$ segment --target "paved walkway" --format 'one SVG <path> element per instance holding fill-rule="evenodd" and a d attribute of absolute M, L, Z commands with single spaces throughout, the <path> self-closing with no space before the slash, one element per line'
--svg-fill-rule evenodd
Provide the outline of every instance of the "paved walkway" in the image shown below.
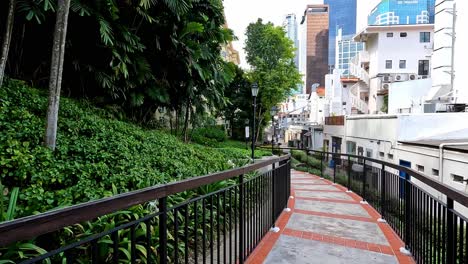
<path fill-rule="evenodd" d="M 348 264 L 355 263 L 415 263 L 411 258 L 400 253 L 399 248 L 403 246 L 403 242 L 386 223 L 378 223 L 380 216 L 370 205 L 360 203 L 363 199 L 354 193 L 347 193 L 345 188 L 341 186 L 307 173 L 292 171 L 291 197 L 289 203 L 290 212 L 284 211 L 278 220 L 277 225 L 281 231 L 277 233 L 269 232 L 246 262 L 249 263 L 318 263 L 322 264 L 337 263 L 344 263 Z"/>

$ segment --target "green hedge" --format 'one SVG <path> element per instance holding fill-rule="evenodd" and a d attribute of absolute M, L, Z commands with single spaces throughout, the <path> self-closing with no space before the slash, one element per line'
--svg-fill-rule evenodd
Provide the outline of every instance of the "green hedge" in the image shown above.
<path fill-rule="evenodd" d="M 317 169 L 320 169 L 321 164 L 320 160 L 315 158 L 312 156 L 308 156 L 305 151 L 296 150 L 292 150 L 292 152 L 291 153 L 293 157 L 302 163 L 303 163 L 309 166 L 310 167 Z M 326 164 L 323 165 L 326 166 Z"/>
<path fill-rule="evenodd" d="M 250 156 L 248 151 L 231 148 L 216 149 L 195 145 L 185 144 L 175 137 L 162 132 L 147 130 L 133 124 L 117 120 L 107 111 L 90 106 L 88 102 L 79 102 L 65 98 L 61 99 L 58 127 L 57 149 L 54 153 L 42 146 L 45 124 L 45 118 L 47 103 L 47 95 L 42 91 L 28 87 L 23 82 L 10 80 L 0 90 L 0 181 L 6 187 L 3 198 L 4 204 L 8 204 L 9 190 L 20 187 L 16 217 L 29 215 L 59 207 L 66 206 L 113 195 L 112 190 L 113 185 L 121 193 L 154 185 L 224 170 L 246 164 Z"/>

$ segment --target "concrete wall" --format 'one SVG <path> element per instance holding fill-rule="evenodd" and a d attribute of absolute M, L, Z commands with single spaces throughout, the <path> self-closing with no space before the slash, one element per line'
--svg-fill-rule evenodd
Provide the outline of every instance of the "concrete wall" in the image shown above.
<path fill-rule="evenodd" d="M 439 113 L 435 114 L 428 114 L 406 115 L 399 116 L 400 121 L 398 131 L 398 141 L 411 141 L 434 137 L 438 135 L 460 130 L 468 128 L 468 113 Z M 459 138 L 466 138 L 468 135 L 459 135 Z"/>
<path fill-rule="evenodd" d="M 391 84 L 389 89 L 388 112 L 390 114 L 395 114 L 402 112 L 399 110 L 407 111 L 410 113 L 424 113 L 424 98 L 431 89 L 432 87 L 432 79 L 422 79 L 424 80 L 419 80 L 403 82 L 396 82 Z"/>

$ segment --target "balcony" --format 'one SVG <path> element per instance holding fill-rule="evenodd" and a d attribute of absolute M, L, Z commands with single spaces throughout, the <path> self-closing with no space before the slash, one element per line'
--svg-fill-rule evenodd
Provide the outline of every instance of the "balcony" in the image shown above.
<path fill-rule="evenodd" d="M 364 67 L 369 64 L 370 59 L 369 54 L 367 51 L 361 51 L 350 61 L 349 68 L 350 74 L 358 78 L 368 86 L 370 82 L 370 78 L 368 72 L 362 67 Z"/>
<path fill-rule="evenodd" d="M 350 88 L 350 93 L 349 93 L 351 104 L 352 110 L 356 111 L 360 114 L 365 114 L 369 113 L 368 103 L 360 98 L 361 91 L 360 89 L 360 85 L 361 84 L 357 83 Z"/>
<path fill-rule="evenodd" d="M 8 263 L 23 261 L 28 263 L 260 263 L 464 263 L 468 253 L 467 229 L 468 196 L 409 168 L 362 156 L 306 150 L 302 149 L 298 152 L 308 164 L 294 164 L 301 172 L 291 169 L 292 161 L 289 155 L 258 162 L 244 167 L 144 189 L 11 221 L 0 223 L 0 256 Z M 85 233 L 80 233 L 83 225 L 94 227 Z M 15 251 L 28 249 L 32 250 L 19 256 Z M 203 189 L 203 193 L 194 192 Z"/>

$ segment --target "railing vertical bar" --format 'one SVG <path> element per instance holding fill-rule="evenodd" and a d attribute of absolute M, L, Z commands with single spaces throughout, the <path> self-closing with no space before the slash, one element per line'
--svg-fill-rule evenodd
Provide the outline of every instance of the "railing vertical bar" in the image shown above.
<path fill-rule="evenodd" d="M 275 202 L 275 181 L 276 181 L 275 177 L 276 173 L 275 166 L 277 164 L 273 163 L 272 166 L 272 190 L 271 195 L 272 205 L 271 220 L 273 229 L 275 226 L 275 213 L 276 209 Z"/>
<path fill-rule="evenodd" d="M 136 253 L 137 255 L 136 248 L 136 242 L 135 229 L 135 225 L 132 225 L 130 228 L 130 234 L 131 240 L 130 238 L 131 254 L 131 263 L 136 263 Z"/>
<path fill-rule="evenodd" d="M 113 257 L 112 259 L 114 264 L 118 264 L 119 262 L 119 242 L 118 231 L 116 231 L 111 233 L 111 238 L 113 242 Z"/>
<path fill-rule="evenodd" d="M 211 195 L 210 198 L 210 236 L 209 240 L 210 250 L 210 263 L 213 264 L 214 264 L 214 223 L 214 208 L 213 210 L 214 202 L 214 195 Z"/>
<path fill-rule="evenodd" d="M 159 217 L 159 244 L 160 263 L 162 264 L 166 264 L 167 262 L 167 202 L 166 197 L 164 197 L 159 199 L 159 208 L 161 213 Z"/>
<path fill-rule="evenodd" d="M 324 154 L 325 153 L 321 152 L 321 156 L 320 171 L 320 177 L 323 178 L 324 178 L 323 171 L 323 166 Z"/>
<path fill-rule="evenodd" d="M 184 256 L 185 264 L 188 264 L 189 260 L 189 218 L 189 204 L 186 204 L 184 208 L 184 221 L 185 225 L 184 226 L 184 233 L 185 235 L 184 240 L 185 247 Z M 195 242 L 196 244 L 196 241 Z"/>
<path fill-rule="evenodd" d="M 443 214 L 442 215 L 442 242 L 441 246 L 443 247 L 441 260 L 446 261 L 447 247 L 447 242 L 446 238 L 447 230 L 447 225 L 446 221 L 447 213 L 446 207 L 442 207 Z"/>
<path fill-rule="evenodd" d="M 75 263 L 75 259 L 74 261 L 72 254 L 68 251 L 65 251 L 64 254 L 65 254 L 66 262 L 67 264 L 71 264 Z"/>
<path fill-rule="evenodd" d="M 240 208 L 238 208 L 241 204 L 240 199 L 238 203 L 238 193 L 239 191 L 239 196 L 240 198 L 240 194 L 241 186 L 240 188 L 241 182 L 239 179 L 239 188 L 235 188 L 234 199 L 234 219 L 235 217 L 234 226 L 235 230 L 234 234 L 235 238 L 234 249 L 234 263 L 237 263 L 236 259 L 239 254 L 239 256 L 241 255 L 240 251 L 238 255 L 238 247 L 240 243 L 240 231 L 241 233 L 240 226 L 240 217 L 237 216 L 240 211 Z M 238 218 L 239 218 L 239 224 L 237 224 Z"/>
<path fill-rule="evenodd" d="M 461 261 L 463 258 L 464 254 L 463 249 L 464 249 L 463 245 L 464 241 L 464 231 L 465 233 L 464 224 L 464 220 L 463 222 L 462 218 L 457 218 L 461 221 L 458 222 L 460 222 L 458 226 L 459 226 L 459 232 L 458 241 L 459 250 L 458 248 L 459 254 L 455 256 L 458 256 L 457 260 L 459 260 L 456 262 L 461 262 Z"/>
<path fill-rule="evenodd" d="M 455 252 L 456 254 L 455 245 L 455 240 L 456 234 L 454 231 L 455 227 L 454 224 L 454 220 L 455 220 L 453 211 L 454 207 L 454 202 L 451 198 L 447 197 L 447 244 L 446 263 L 451 264 L 451 263 L 455 263 Z"/>
<path fill-rule="evenodd" d="M 227 226 L 226 210 L 226 191 L 224 191 L 223 194 L 222 202 L 223 206 L 223 263 L 227 263 L 227 237 L 226 233 L 227 231 L 226 224 Z"/>
<path fill-rule="evenodd" d="M 362 178 L 363 176 L 362 183 L 362 198 L 365 202 L 366 200 L 366 194 L 365 196 L 366 190 L 367 174 L 367 163 L 365 158 L 364 161 L 363 168 L 363 172 L 362 176 L 363 174 Z"/>
<path fill-rule="evenodd" d="M 250 254 L 252 247 L 252 241 L 253 227 L 252 225 L 253 215 L 252 192 L 252 181 L 249 181 L 246 185 L 245 194 L 246 200 L 248 204 L 247 209 L 247 217 L 246 221 L 247 225 L 246 244 L 246 248 L 245 255 L 246 259 L 249 254 Z"/>
<path fill-rule="evenodd" d="M 98 254 L 99 253 L 98 249 L 98 245 L 97 240 L 92 240 L 91 243 L 91 253 L 92 263 L 95 264 L 99 263 L 99 259 Z"/>
<path fill-rule="evenodd" d="M 198 264 L 198 202 L 196 199 L 194 202 L 194 231 L 193 229 L 194 235 L 194 258 L 195 264 Z"/>
<path fill-rule="evenodd" d="M 146 243 L 147 259 L 147 263 L 151 263 L 153 262 L 152 259 L 151 242 L 151 219 L 149 219 L 145 221 L 146 231 Z"/>
<path fill-rule="evenodd" d="M 352 170 L 351 158 L 352 157 L 348 156 L 348 160 L 347 173 L 347 186 L 348 190 L 351 190 L 351 168 Z"/>
<path fill-rule="evenodd" d="M 442 230 L 441 232 L 442 211 L 442 208 L 440 202 L 436 202 L 437 208 L 437 244 L 436 251 L 437 259 L 436 263 L 440 263 L 442 259 L 442 255 L 441 257 L 442 252 L 441 243 L 442 243 L 441 234 Z"/>
<path fill-rule="evenodd" d="M 217 215 L 216 219 L 217 221 L 216 225 L 217 229 L 217 263 L 219 264 L 221 260 L 221 223 L 220 218 L 221 220 L 220 214 L 221 216 L 221 211 L 220 198 L 221 200 L 220 194 L 217 194 L 217 211 L 216 209 Z"/>
<path fill-rule="evenodd" d="M 410 225 L 411 219 L 411 190 L 411 186 L 408 177 L 410 177 L 406 174 L 404 182 L 405 200 L 405 239 L 406 249 L 408 249 L 408 251 L 411 245 L 411 241 L 410 234 L 411 229 Z"/>
<path fill-rule="evenodd" d="M 381 192 L 380 196 L 381 200 L 380 202 L 381 212 L 380 211 L 382 219 L 385 219 L 386 217 L 385 206 L 387 205 L 385 204 L 386 198 L 386 176 L 385 165 L 382 165 L 381 174 L 380 172 L 381 178 L 380 180 L 381 184 Z"/>
<path fill-rule="evenodd" d="M 239 263 L 242 264 L 244 263 L 244 211 L 244 175 L 240 175 L 238 178 L 239 184 L 239 213 Z"/>
<path fill-rule="evenodd" d="M 173 212 L 174 224 L 174 263 L 177 264 L 179 263 L 179 223 L 178 219 L 179 213 L 179 211 L 177 207 Z"/>
<path fill-rule="evenodd" d="M 261 237 L 260 232 L 260 221 L 261 217 L 260 210 L 260 198 L 259 193 L 260 195 L 260 188 L 259 190 L 260 184 L 260 177 L 258 177 L 257 179 L 256 177 L 255 184 L 256 208 L 255 213 L 256 215 L 254 223 L 255 223 L 256 228 L 256 232 L 255 247 L 256 247 Z"/>
<path fill-rule="evenodd" d="M 232 197 L 232 191 L 229 191 L 228 195 L 229 199 L 229 263 L 232 264 L 232 252 L 233 254 L 232 245 L 233 236 L 232 234 L 234 229 L 232 221 L 232 212 L 233 208 Z M 233 190 L 236 191 L 236 187 L 234 187 Z M 235 222 L 234 221 L 234 226 L 237 226 Z M 236 232 L 234 230 L 234 237 Z"/>
<path fill-rule="evenodd" d="M 460 262 L 463 263 L 468 263 L 468 234 L 465 235 L 464 246 L 465 244 L 464 250 L 465 252 L 464 259 L 462 258 L 460 258 Z M 465 221 L 466 229 L 465 229 L 468 233 L 468 223 L 466 222 Z"/>
<path fill-rule="evenodd" d="M 203 264 L 207 263 L 206 262 L 206 200 L 204 197 L 202 200 L 202 240 L 202 258 Z"/>

